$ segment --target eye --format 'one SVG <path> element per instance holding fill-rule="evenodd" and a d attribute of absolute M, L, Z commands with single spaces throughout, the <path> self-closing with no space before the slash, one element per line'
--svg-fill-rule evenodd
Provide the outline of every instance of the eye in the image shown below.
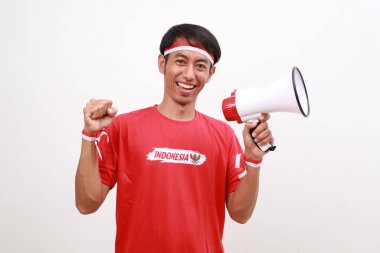
<path fill-rule="evenodd" d="M 176 61 L 175 62 L 180 65 L 181 65 L 185 64 L 185 60 L 181 59 L 176 59 Z"/>
<path fill-rule="evenodd" d="M 206 70 L 207 68 L 205 64 L 197 64 L 197 68 L 201 70 Z"/>

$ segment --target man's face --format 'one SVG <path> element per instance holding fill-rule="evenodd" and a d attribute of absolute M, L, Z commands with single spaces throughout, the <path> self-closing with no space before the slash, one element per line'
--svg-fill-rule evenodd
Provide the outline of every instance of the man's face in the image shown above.
<path fill-rule="evenodd" d="M 194 104 L 194 106 L 198 95 L 205 85 L 208 82 L 215 71 L 215 67 L 212 66 L 210 61 L 203 55 L 197 52 L 186 50 L 180 50 L 169 54 L 166 63 L 164 56 L 160 54 L 158 62 L 160 72 L 164 74 L 165 92 L 164 99 L 169 99 L 176 103 L 183 105 Z M 174 43 L 188 42 L 183 38 L 177 38 Z"/>

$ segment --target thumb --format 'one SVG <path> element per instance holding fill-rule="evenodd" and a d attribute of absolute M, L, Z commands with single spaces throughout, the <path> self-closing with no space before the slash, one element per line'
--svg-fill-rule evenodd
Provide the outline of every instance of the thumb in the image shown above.
<path fill-rule="evenodd" d="M 249 135 L 247 136 L 250 136 L 251 139 L 252 137 L 250 133 L 250 131 L 253 127 L 254 128 L 259 124 L 256 122 L 248 121 L 245 125 L 243 131 L 243 135 L 245 136 Z"/>
<path fill-rule="evenodd" d="M 114 115 L 113 117 L 109 116 L 104 116 L 99 122 L 100 127 L 101 129 L 104 128 L 108 127 L 112 122 L 114 118 Z"/>
<path fill-rule="evenodd" d="M 115 107 L 111 107 L 113 108 L 108 108 L 107 111 L 107 115 L 112 118 L 114 118 L 116 115 L 118 111 L 119 110 Z"/>
<path fill-rule="evenodd" d="M 91 121 L 92 119 L 92 113 L 90 112 L 85 112 L 84 117 L 86 122 L 87 121 Z"/>

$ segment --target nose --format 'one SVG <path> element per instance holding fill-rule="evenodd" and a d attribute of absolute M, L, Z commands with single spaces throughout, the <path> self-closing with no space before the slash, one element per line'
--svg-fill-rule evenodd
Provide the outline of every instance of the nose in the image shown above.
<path fill-rule="evenodd" d="M 184 69 L 182 74 L 184 78 L 188 81 L 193 80 L 195 77 L 195 72 L 193 66 L 189 64 L 190 65 L 187 65 Z"/>

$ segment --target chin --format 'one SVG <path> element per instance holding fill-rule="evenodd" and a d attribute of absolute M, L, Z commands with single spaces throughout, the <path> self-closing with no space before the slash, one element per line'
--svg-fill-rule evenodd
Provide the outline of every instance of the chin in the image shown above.
<path fill-rule="evenodd" d="M 196 100 L 197 99 L 186 97 L 182 97 L 175 100 L 176 103 L 181 105 L 184 106 L 192 104 L 195 104 Z"/>

